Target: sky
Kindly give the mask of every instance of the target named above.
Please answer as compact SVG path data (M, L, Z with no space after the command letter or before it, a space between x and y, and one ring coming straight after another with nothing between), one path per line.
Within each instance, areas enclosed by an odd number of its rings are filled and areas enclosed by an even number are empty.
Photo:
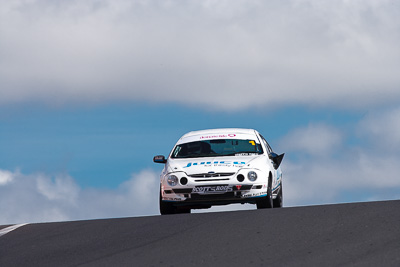
M230 127L256 129L266 138L277 153L286 153L282 164L285 207L394 199L400 198L400 74L400 5L397 1L381 0L349 0L327 1L306 0L168 1L87 0L83 1L1 0L0 8L0 224L158 215L159 174L163 165L151 162L154 155L167 155L182 135L193 130ZM211 211L253 209L253 205L233 205L210 209Z

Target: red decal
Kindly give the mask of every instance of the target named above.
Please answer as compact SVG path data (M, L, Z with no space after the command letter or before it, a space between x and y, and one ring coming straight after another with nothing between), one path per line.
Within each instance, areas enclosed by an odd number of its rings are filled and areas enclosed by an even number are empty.
M239 191L242 186L243 185L241 185L236 185L236 187Z

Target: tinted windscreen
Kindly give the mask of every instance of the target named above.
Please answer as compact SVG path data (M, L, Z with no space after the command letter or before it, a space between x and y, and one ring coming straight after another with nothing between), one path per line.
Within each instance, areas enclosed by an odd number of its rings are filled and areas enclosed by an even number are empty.
M216 139L212 140L198 141L188 143L180 144L176 146L172 154L171 158L187 158L204 157L227 156L234 156L240 154L262 154L263 152L260 144L258 144L253 140L231 139Z

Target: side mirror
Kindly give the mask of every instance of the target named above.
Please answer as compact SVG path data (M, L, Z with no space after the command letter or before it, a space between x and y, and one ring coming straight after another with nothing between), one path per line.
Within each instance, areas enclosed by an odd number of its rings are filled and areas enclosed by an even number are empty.
M279 168L280 165L282 161L285 154L284 153L280 155L277 155L277 154L273 152L269 154L269 158L273 161L274 165L275 170L276 169Z
M157 163L161 163L165 164L167 161L163 155L158 155L153 158L153 162Z

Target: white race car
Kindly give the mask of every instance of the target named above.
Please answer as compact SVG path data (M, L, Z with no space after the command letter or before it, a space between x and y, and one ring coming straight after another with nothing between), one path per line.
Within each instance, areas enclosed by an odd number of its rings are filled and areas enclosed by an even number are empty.
M171 152L167 159L161 155L154 157L153 162L166 164L160 176L160 214L190 213L191 209L209 208L214 205L223 205L235 203L249 203L256 204L258 209L277 207L282 207L283 200L282 189L282 173L279 167L283 158L284 154L278 155L274 152L263 136L255 130L249 129L214 129L190 132L181 137Z

